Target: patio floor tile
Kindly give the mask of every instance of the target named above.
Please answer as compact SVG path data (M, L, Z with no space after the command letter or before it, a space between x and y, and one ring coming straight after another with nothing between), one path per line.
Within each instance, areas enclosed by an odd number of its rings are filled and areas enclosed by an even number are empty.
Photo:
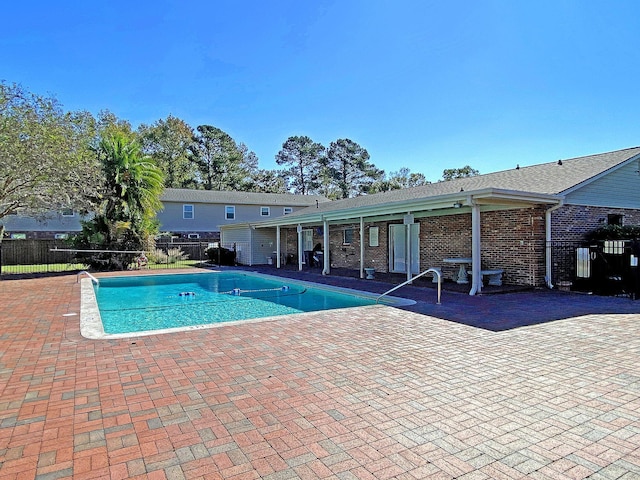
M80 287L74 276L0 281L0 479L122 478L172 479L369 479L517 479L640 478L640 302L541 292L522 292L476 298L449 292L445 308L439 310L428 297L405 309L377 306L290 316L272 320L169 334L111 340L86 340L79 333ZM351 287L374 290L381 288L370 281L348 280ZM492 321L482 324L485 312L492 312ZM406 296L426 296L410 289Z

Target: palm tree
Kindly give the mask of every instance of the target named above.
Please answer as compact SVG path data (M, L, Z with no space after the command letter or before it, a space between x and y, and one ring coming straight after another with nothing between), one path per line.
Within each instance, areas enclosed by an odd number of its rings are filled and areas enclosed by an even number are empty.
M132 231L136 233L140 240L144 241L149 234L153 233L150 229L156 214L162 207L159 197L164 188L163 179L163 174L150 157L143 155L139 144L122 133L117 132L107 137L102 139L97 150L102 161L105 178L103 206L101 214L113 224L117 222L128 222Z
M163 174L150 157L142 155L140 146L132 136L117 131L108 134L102 138L95 150L102 164L103 182L94 218L83 224L83 231L76 242L77 246L94 248L98 246L102 249L111 250L133 250L150 249L153 245L153 237L158 229L156 214L162 207L160 196L164 188ZM105 268L121 268L132 260L124 256L120 258L98 255L94 266L101 265Z

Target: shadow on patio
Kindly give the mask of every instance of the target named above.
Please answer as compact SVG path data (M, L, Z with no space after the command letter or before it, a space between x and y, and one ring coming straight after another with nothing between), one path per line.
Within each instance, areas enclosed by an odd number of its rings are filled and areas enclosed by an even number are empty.
M592 314L618 314L640 313L640 302L636 302L626 297L607 297L545 289L536 289L519 286L504 285L500 287L490 286L483 287L482 295L468 296L470 286L448 281L444 281L440 306L436 304L436 286L428 276L415 281L413 285L405 285L391 294L416 301L415 305L398 308L492 331L501 331L563 319ZM332 269L330 276L321 275L321 269L305 269L301 271L288 266L278 269L272 266L241 266L232 268L316 283L380 294L401 283L407 278L404 274L376 273L374 280L359 279L359 271L346 269Z

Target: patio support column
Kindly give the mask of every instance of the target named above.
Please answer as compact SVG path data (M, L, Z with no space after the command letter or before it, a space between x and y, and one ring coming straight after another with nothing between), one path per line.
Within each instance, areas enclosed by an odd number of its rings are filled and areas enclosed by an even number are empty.
M276 229L276 257L277 255L276 264L276 268L279 269L281 268L281 226L277 224Z
M468 295L473 295L481 293L482 287L481 262L481 222L480 207L471 199L468 200L471 205L472 227L472 288Z
M299 271L302 271L303 267L303 254L304 256L303 247L302 226L298 223L297 229L297 233L298 255L298 265Z
M364 259L365 255L364 244L365 239L364 226L364 217L361 216L360 219L360 277L361 279L365 278L364 271Z
M323 260L323 266L322 275L330 275L330 252L329 229L329 223L325 218L323 221L323 253L324 251Z

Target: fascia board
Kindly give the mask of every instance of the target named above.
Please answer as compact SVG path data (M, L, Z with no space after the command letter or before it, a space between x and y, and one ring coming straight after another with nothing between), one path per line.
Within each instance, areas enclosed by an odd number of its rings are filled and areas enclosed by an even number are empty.
M343 210L331 211L323 213L303 214L292 218L288 217L265 221L255 224L256 228L275 226L281 226L303 224L316 224L325 221L341 221L363 217L394 215L425 210L451 209L454 203L459 202L465 205L469 205L469 199L476 200L482 200L482 204L512 204L516 203L533 204L554 204L559 202L562 197L558 195L532 193L528 192L494 189L490 188L475 191L459 192L432 197L407 200L387 204L371 205Z

